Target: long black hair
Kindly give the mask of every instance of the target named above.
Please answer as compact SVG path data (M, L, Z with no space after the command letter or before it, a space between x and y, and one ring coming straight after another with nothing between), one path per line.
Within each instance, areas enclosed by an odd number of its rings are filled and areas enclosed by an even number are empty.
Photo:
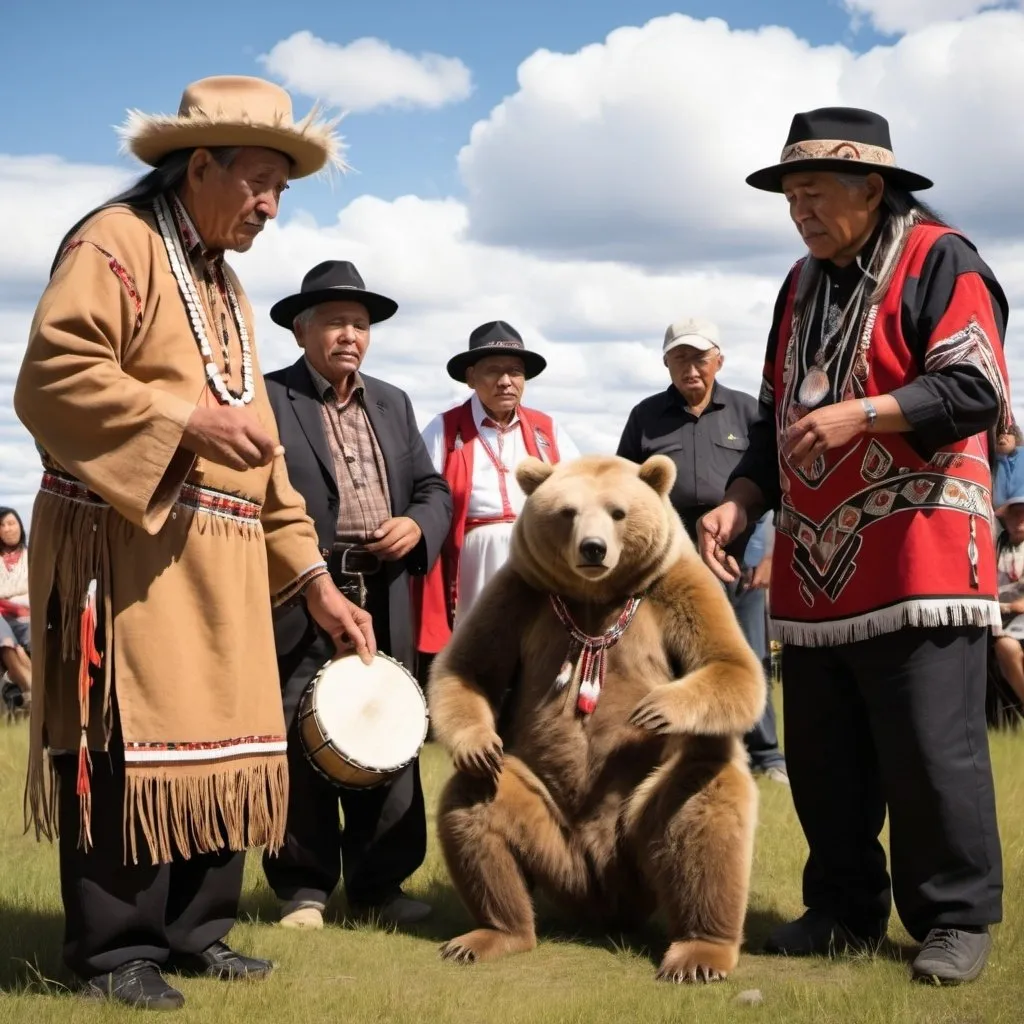
M174 150L164 157L148 172L126 189L89 211L77 221L60 242L50 270L51 277L56 269L63 251L69 240L88 219L104 208L115 205L126 205L135 209L145 209L159 196L178 189L186 178L189 163L195 148ZM230 167L240 147L205 147L217 163L226 168Z
M0 507L0 524L9 515L13 515L19 525L20 533L19 543L15 545L15 549L23 549L27 547L27 540L23 522L19 514L14 508L8 507Z

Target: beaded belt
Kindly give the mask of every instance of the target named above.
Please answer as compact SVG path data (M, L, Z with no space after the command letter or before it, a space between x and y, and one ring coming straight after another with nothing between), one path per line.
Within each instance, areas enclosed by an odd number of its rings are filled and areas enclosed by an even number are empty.
M247 523L259 522L261 513L261 504L224 492L186 482L181 486L175 506L201 512L222 518ZM109 504L89 489L84 483L69 475L48 470L44 472L40 490L74 502L106 508Z

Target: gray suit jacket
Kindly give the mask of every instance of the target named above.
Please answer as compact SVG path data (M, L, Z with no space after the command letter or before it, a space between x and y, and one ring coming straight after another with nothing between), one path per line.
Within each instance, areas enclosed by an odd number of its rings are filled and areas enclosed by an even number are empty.
M452 500L446 481L434 470L417 425L410 400L404 391L378 379L363 374L366 410L385 462L393 515L411 517L423 531L421 541L403 561L384 564L389 586L389 636L376 635L379 647L414 671L414 650L411 614L409 575L425 575L432 566L449 531L452 513ZM337 520L339 493L322 419L321 402L302 356L291 366L268 374L265 378L285 454L290 480L305 500L308 513L314 521L321 549L325 559L333 546ZM275 638L279 658L292 654L304 638L315 636L310 618L302 601L281 611L275 618Z

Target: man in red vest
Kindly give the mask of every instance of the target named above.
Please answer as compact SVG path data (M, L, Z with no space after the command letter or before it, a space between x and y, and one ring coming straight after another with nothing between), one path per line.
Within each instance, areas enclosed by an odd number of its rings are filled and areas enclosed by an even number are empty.
M761 392L762 417L718 507L704 515L700 527L703 556L721 579L734 578L738 567L725 548L768 507L777 510L770 604L774 634L782 641L786 752L794 802L810 851L804 874L805 915L775 930L768 951L802 956L873 945L885 935L893 899L906 930L923 945L911 968L916 979L945 983L968 981L980 974L990 949L989 926L1001 920L1002 866L985 715L988 628L1000 622L992 521L990 459L994 434L1009 428L1011 406L1003 348L1008 306L1003 290L972 244L913 195L932 182L896 164L885 118L853 108L827 108L796 115L779 163L750 175L749 185L782 194L807 250L780 291L767 348ZM892 883L879 837L888 810L890 823Z
M452 527L437 563L421 584L417 579L413 584L418 609L417 648L421 655L436 655L447 641L456 618L466 613L489 579L506 562L512 526L526 499L515 481L515 466L529 454L554 464L580 455L574 444L548 415L521 405L526 380L536 377L547 366L544 357L526 349L519 333L505 321L493 321L476 328L470 336L468 350L453 357L446 367L451 378L469 385L473 392L468 400L431 420L422 436L435 467L447 480L453 499Z

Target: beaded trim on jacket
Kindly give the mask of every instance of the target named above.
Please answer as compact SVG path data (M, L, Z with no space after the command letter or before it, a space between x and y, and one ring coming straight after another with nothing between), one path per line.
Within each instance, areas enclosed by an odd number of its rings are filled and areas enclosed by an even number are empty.
M172 194L169 201L163 196L158 197L154 204L155 217L166 248L171 269L179 288L203 360L208 384L221 404L238 407L249 404L254 398L253 369L249 332L236 294L229 277L225 274L223 280L226 296L238 332L242 350L242 392L237 395L230 390L214 358L210 343L206 316L191 272L188 267L187 249L182 240L192 234L197 242L199 236L186 210L177 197Z

